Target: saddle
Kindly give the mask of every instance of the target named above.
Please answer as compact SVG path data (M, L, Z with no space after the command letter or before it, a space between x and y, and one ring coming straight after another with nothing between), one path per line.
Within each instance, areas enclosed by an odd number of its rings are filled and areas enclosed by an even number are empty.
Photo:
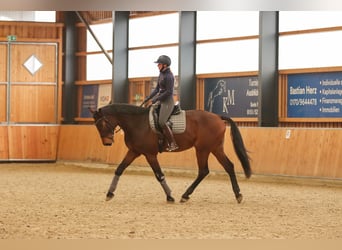
M184 132L186 127L186 118L185 114L187 113L183 110L182 111L179 103L178 101L175 105L167 122L168 125L174 134L179 134ZM159 148L159 152L163 151L162 150L162 146L164 142L164 137L162 131L163 130L159 127L158 120L160 108L160 105L153 105L150 107L149 116L149 121L151 129L158 135Z

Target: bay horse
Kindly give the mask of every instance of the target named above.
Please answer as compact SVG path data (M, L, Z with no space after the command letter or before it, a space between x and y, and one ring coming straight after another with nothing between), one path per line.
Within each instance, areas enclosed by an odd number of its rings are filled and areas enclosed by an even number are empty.
M239 130L235 122L230 117L222 116L206 111L200 110L186 110L186 127L184 132L179 134L175 134L175 139L179 147L175 152L180 152L195 146L198 168L198 173L197 177L182 196L180 202L185 202L189 200L190 196L201 181L209 174L208 161L209 153L213 154L229 175L233 191L237 202L240 204L243 198L238 183L235 173L233 164L228 158L224 152L224 139L226 127L226 123L230 124L231 139L236 153L243 168L246 178L250 177L252 173L248 154L245 148L243 140ZM126 168L140 155L144 155L151 168L156 178L161 185L166 195L167 202L173 202L175 201L171 194L171 190L166 182L165 176L156 157L160 151L158 144L158 136L151 128L149 121L149 107L143 107L121 103L112 103L100 108L96 111L90 109L93 115L94 121L104 146L110 146L114 141L114 135L116 127L120 127L124 132L124 140L128 150L123 160L117 167L112 181L106 196L106 200L112 199L120 177ZM167 146L165 142L162 151L166 151Z

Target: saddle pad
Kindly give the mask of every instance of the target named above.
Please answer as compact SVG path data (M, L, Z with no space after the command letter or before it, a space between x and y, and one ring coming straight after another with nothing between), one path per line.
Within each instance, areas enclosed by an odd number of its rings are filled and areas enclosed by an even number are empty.
M172 115L170 119L169 119L172 123L172 130L174 134L179 134L184 132L186 127L186 117L185 115L186 113L183 109L179 114L175 115ZM158 132L155 126L155 122L153 116L153 108L151 108L149 114L149 120L150 126L153 131L157 133Z

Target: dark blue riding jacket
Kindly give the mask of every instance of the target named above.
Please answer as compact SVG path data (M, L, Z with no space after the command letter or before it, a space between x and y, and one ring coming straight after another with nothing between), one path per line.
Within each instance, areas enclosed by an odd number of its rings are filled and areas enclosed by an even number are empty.
M150 98L153 98L153 102L157 102L158 101L162 102L170 97L173 98L174 84L174 76L169 67L164 70L160 72L158 79L158 83L156 87L152 92L150 95ZM156 96L155 97L155 98L152 97Z

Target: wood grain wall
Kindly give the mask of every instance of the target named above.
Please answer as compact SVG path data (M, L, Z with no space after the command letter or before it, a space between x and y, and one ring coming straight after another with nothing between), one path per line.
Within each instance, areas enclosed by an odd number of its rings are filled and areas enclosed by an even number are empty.
M59 134L59 125L29 125L18 125L0 126L0 161L54 161L56 160L58 136Z
M20 82L26 82L30 83L34 82L47 83L56 83L57 77L56 71L57 67L57 50L56 45L50 45L47 43L41 43L43 44L36 43L34 44L27 43L23 44L11 44L11 82L15 83ZM23 63L33 55L38 58L42 65L42 66L36 73L32 74L24 67L23 68Z
M26 161L31 160L42 160L55 161L56 159L59 124L62 119L61 111L62 109L62 77L56 77L62 75L63 24L57 23L49 23L0 21L0 141L0 161L22 160ZM33 73L28 71L23 64L33 55L41 62L42 66L37 72ZM16 40L8 43L6 37L10 35L16 36Z
M255 174L273 174L278 175L301 176L332 178L342 178L342 159L340 151L342 147L342 129L307 129L295 128L291 129L279 128L241 127L240 130L244 139L246 146L250 152L252 169ZM112 164L119 164L125 155L127 149L124 143L124 134L121 132L115 134L115 142L112 146L108 147L103 146L95 126L91 125L61 125L58 147L57 159L64 161L73 161L92 162ZM158 158L162 167L167 168L197 169L194 148L186 151L178 153L161 153ZM228 157L234 162L236 171L242 173L242 169L235 154L230 139L229 126L226 133L225 147ZM214 157L210 156L209 161L209 169L218 170L224 171ZM141 156L134 161L133 165L140 166L147 166L146 160Z
M0 82L5 83L3 82L7 82L7 45L5 44L0 44Z
M0 126L0 156L0 160L3 159L8 159L9 154L8 145L8 131L7 126Z
M11 87L11 97L10 101L11 109L10 121L22 123L22 122L37 123L56 123L56 92L56 87L53 85L34 85L16 84Z
M0 122L2 122L6 121L6 114L7 106L6 102L7 96L7 45L3 44L0 44Z
M0 21L0 40L6 41L8 35L17 35L17 41L34 41L49 42L53 40L57 41L62 39L62 32L63 24L59 23L30 22L6 21Z
M7 105L6 101L7 91L7 85L3 84L0 83L0 123L6 121L6 117Z

